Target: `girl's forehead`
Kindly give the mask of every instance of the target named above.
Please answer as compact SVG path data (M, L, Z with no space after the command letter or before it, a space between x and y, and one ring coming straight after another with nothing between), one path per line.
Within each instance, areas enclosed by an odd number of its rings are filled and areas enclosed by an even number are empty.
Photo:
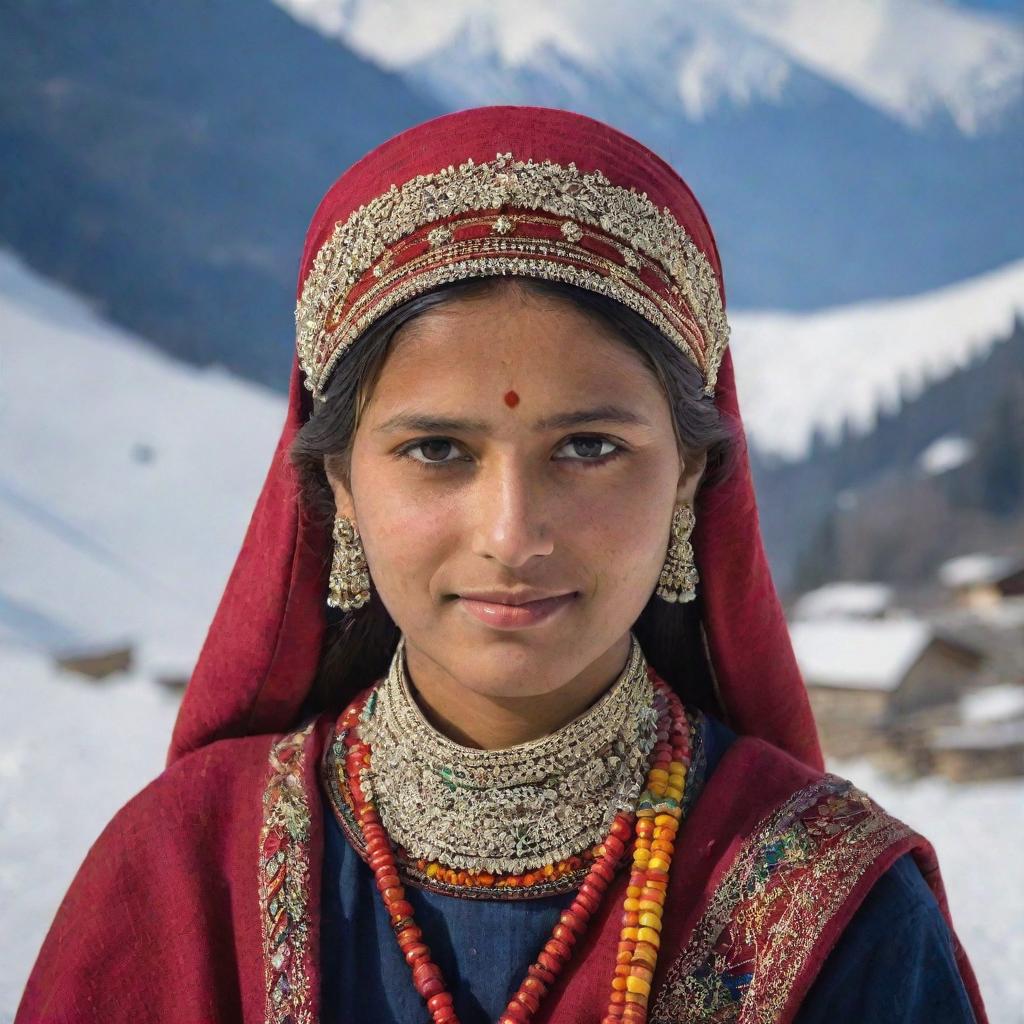
M430 367L436 367L439 373L464 375L467 371L479 376L514 371L527 374L579 372L600 373L603 367L622 374L632 364L642 369L646 359L615 332L569 302L547 303L490 301L489 297L451 303L429 310L407 323L396 335L385 364L385 372L425 375Z
M424 409L479 408L538 412L550 405L561 407L617 403L649 405L662 394L662 385L639 353L631 352L624 343L610 348L584 340L558 345L547 339L534 351L521 347L514 358L501 358L496 352L478 351L479 345L462 348L442 339L437 343L384 366L377 379L370 398L379 416L390 416L395 409L413 406Z

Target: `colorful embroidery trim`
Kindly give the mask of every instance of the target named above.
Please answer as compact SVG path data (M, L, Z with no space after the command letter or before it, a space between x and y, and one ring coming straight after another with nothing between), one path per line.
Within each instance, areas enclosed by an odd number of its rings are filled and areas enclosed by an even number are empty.
M265 1020L270 1024L314 1024L309 917L309 865L310 811L303 774L307 741L315 724L315 720L302 729L284 737L273 746L269 755L270 773L263 797L263 823L260 836L259 898L263 925L263 945L266 992Z
M745 843L719 885L685 948L670 966L651 1011L651 1024L767 1024L781 1020L792 988L829 921L840 910L859 879L887 847L915 833L890 816L847 780L828 775L799 791L762 823Z

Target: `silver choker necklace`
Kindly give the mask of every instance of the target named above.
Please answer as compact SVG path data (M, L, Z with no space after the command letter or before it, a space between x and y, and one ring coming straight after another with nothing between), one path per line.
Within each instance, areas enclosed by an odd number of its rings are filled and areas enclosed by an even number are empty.
M604 839L618 810L633 810L644 783L657 728L653 686L640 645L631 634L631 651L624 671L596 703L577 718L545 737L496 751L465 747L444 736L427 721L414 697L406 672L404 636L400 638L388 672L365 707L359 724L360 737L372 747L372 763L360 776L364 793L375 802L388 835L412 857L474 872L518 873L530 871L581 853Z

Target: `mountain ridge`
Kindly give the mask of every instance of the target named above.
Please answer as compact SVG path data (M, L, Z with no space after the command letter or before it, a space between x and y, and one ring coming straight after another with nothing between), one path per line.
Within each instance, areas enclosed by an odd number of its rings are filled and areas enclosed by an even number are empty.
M897 118L890 103L874 102L863 70L857 89L823 69L824 57L795 59L779 48L799 49L795 42L766 29L764 11L798 11L805 37L815 24L802 0L645 5L643 18L625 18L616 4L537 3L508 9L461 0L418 13L403 2L367 4L356 0L275 0L297 17L440 98L450 109L495 102L570 108L620 127L665 157L691 185L710 218L723 254L728 295L734 306L815 310L855 301L913 295L993 269L1024 254L1024 193L1017 168L1024 166L1023 29L1012 18L907 0L852 5L865 21L876 7L884 13L852 42L865 68L896 68L877 88L914 100ZM694 63L701 66L685 87L696 97L711 88L702 117L689 118L678 96L678 78L688 76ZM937 19L945 29L913 38L915 11L925 27ZM841 41L830 35L823 53L839 54ZM760 11L759 35L745 26ZM419 48L402 51L406 34ZM923 46L928 60L912 55Z
M591 75L608 67L653 70L651 57L667 61L667 77L677 83L673 100L688 120L699 121L720 111L723 103L738 106L777 101L788 76L797 66L823 78L910 127L921 127L942 111L967 135L996 126L1003 113L1021 101L1024 27L1002 12L917 0L853 0L831 5L825 17L820 0L721 0L680 5L667 0L648 0L640 17L627 17L620 4L579 0L519 3L513 8L471 0L450 0L426 10L410 0L274 0L298 20L344 42L349 48L390 71L416 73L427 66L472 66L513 78L526 69L546 66L536 55L544 52ZM477 79L465 84L460 95L485 103Z

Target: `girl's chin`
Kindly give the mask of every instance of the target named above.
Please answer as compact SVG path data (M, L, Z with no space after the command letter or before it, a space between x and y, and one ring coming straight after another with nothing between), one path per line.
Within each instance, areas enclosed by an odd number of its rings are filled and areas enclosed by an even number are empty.
M539 697L557 690L577 671L571 664L566 664L564 673L557 671L557 660L548 649L526 643L514 647L508 643L474 645L464 642L457 645L460 655L457 663L451 666L453 677L467 690L480 696L493 699ZM568 645L562 644L555 649L564 656Z

